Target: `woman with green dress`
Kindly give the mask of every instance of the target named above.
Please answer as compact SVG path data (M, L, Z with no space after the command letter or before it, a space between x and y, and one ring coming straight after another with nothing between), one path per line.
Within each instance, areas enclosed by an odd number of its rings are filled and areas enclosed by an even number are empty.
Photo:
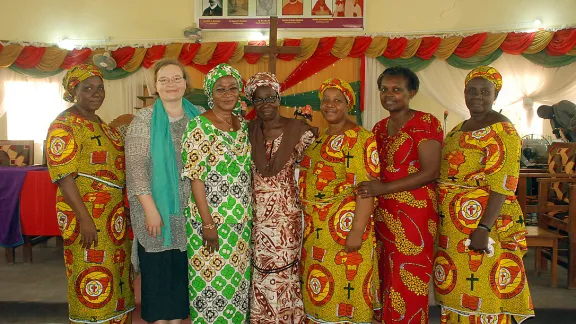
M250 247L252 224L251 146L248 139L248 130L247 123L234 113L240 106L240 94L242 87L242 79L238 71L227 64L219 64L205 76L204 89L209 99L209 111L191 120L188 124L182 140L183 176L191 180L192 193L184 213L187 218L189 295L190 301L190 318L192 323L244 323L248 318L250 277Z

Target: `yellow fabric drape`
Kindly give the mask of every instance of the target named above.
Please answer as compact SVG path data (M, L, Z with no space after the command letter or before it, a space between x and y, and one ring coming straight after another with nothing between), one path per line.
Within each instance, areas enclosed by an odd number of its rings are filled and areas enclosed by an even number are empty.
M302 38L300 44L301 51L300 53L296 55L295 60L299 61L303 61L309 59L313 54L317 48L320 40L320 38Z
M492 53L497 50L504 41L506 38L508 34L506 33L488 33L486 38L484 42L476 54L476 56L486 56Z
M177 60L178 59L184 44L180 43L172 43L174 44L170 44L166 45L165 53L164 54L163 58L168 59L173 59Z
M444 38L442 39L440 44L437 50L434 54L435 57L439 59L444 60L448 59L453 53L454 51L463 39L463 37L457 36L450 36L452 37Z
M552 39L554 35L554 32L552 31L538 30L540 31L537 31L534 39L531 45L525 50L523 54L535 54L545 49Z
M193 63L201 65L206 65L211 58L216 48L217 44L218 43L203 43L198 51L196 55L193 59Z
M121 68L128 72L132 72L136 70L140 67L143 60L146 54L147 50L148 49L144 48L138 47L140 48L136 48L133 57Z
M39 71L49 72L57 70L61 66L65 59L68 53L68 50L64 50L57 47L47 47L44 54L39 63L36 67Z
M416 38L408 40L408 43L404 51L399 58L406 59L413 57L416 53L422 41L422 38Z
M566 55L575 56L576 56L576 47L574 47L571 51L567 52Z
M230 65L231 64L236 63L242 60L245 53L244 48L247 44L247 42L239 42L235 49L234 53L229 60Z
M366 56L373 58L375 58L381 56L385 51L387 47L388 39L389 38L381 36L377 36L372 39L372 40L366 52Z
M342 59L347 57L353 47L355 41L355 37L337 37L334 45L331 51L331 54L336 57Z
M23 46L22 46L18 44L12 44L4 46L0 52L0 68L6 68L13 64L23 49Z

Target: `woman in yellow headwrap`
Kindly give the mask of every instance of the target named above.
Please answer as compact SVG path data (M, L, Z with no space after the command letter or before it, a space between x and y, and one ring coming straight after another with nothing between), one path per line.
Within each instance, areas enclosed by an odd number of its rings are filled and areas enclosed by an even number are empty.
M121 136L100 119L96 114L105 97L102 75L96 67L82 63L69 71L62 82L65 90L64 99L74 104L58 116L49 127L46 145L47 163L51 179L58 184L56 206L58 221L64 242L64 256L68 280L69 319L71 323L131 323L131 313L134 308L131 261L131 243L127 235L127 223L123 191L125 181L124 150Z
M441 220L439 228L438 246L434 262L434 279L436 298L442 309L442 323L512 323L512 317L518 323L532 317L534 313L522 258L527 249L526 232L521 210L514 193L518 181L521 149L521 140L512 123L504 116L492 109L495 100L502 87L502 77L495 68L480 66L469 73L465 81L464 95L471 117L454 128L445 138L439 183L439 203Z
M356 195L356 184L378 177L380 172L376 142L373 134L348 119L348 113L355 107L356 101L354 93L349 84L339 79L329 79L324 82L319 90L322 115L329 124L328 129L311 145L306 149L300 164L299 181L299 194L304 207L304 215L305 225L303 247L301 255L304 309L309 323L372 323L374 310L380 308L378 270L375 249L375 239L373 218L374 198L363 198Z

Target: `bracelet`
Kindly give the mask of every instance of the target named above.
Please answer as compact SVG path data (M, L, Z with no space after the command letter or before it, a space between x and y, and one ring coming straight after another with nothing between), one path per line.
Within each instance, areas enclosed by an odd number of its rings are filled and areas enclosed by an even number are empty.
M212 224L202 225L202 228L207 229L215 229L216 227L216 226L213 222Z
M484 229L485 230L490 233L491 232L491 228L486 225L485 224L479 223L477 227L478 228Z

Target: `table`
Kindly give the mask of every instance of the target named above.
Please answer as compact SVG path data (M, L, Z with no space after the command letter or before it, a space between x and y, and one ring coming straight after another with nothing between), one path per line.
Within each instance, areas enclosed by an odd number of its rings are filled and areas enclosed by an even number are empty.
M0 201L4 203L0 217L0 226L4 231L0 242L6 249L6 259L8 263L14 263L14 248L23 244L25 262L32 262L32 241L31 236L61 236L57 221L56 212L56 197L57 185L51 181L46 167L35 167L6 167L0 168L1 189L0 196Z
M550 283L552 287L557 287L558 256L558 240L564 236L558 234L536 226L526 226L527 232L528 232L526 238L528 247L535 247L536 249L535 267L538 275L540 274L542 262L546 262L547 261L542 259L542 247L548 247L552 249L551 262L551 272Z

